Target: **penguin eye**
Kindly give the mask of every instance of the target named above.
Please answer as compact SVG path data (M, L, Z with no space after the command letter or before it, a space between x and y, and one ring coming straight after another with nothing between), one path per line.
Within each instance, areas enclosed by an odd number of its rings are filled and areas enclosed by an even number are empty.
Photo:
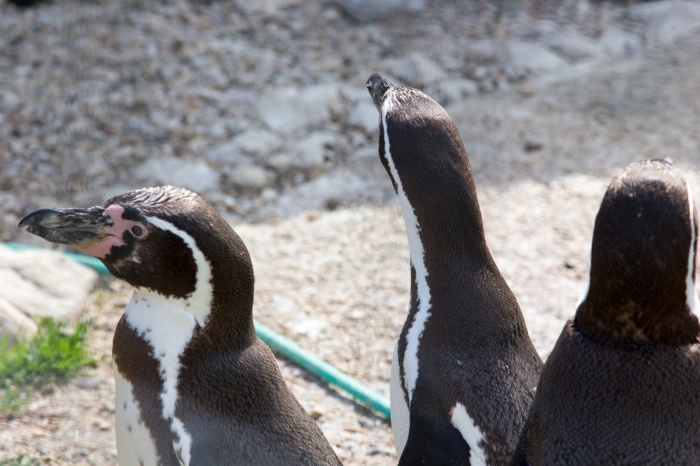
M134 237L138 239L142 238L146 235L147 231L145 227L141 224L140 223L136 223L129 230Z

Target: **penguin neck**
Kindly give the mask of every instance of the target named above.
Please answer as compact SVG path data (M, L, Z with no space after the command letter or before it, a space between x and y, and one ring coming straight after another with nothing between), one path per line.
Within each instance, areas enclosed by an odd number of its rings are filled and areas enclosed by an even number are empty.
M669 299L669 295L662 296L658 299L646 300L637 300L628 295L621 295L610 289L601 292L591 289L578 307L574 321L575 328L591 339L602 342L612 342L636 344L659 344L682 345L697 343L700 332L700 324L696 315L689 310L685 302L685 296L679 286L677 297Z
M447 176L447 180L432 183L424 189L412 189L408 192L389 152L386 164L398 195L405 224L410 253L411 271L411 298L409 315L399 338L398 353L400 369L405 386L405 395L410 404L417 381L419 368L418 354L422 336L433 313L454 314L458 321L472 323L463 327L480 333L485 328L480 324L487 318L480 307L472 308L461 304L469 301L469 297L460 295L477 286L465 283L469 277L482 275L463 272L489 268L493 276L500 276L487 248L473 180L469 171L468 162L460 177L457 170ZM450 293L440 292L449 287ZM517 321L509 325L518 325Z
M411 263L418 277L430 274L434 276L449 276L466 267L475 268L495 266L485 241L483 226L475 188L468 164L462 173L452 173L443 181L435 183L423 190L412 190L408 193L398 172L394 173L409 245Z
M433 176L444 181L431 183L423 189L406 189L400 173L389 155L387 165L394 181L404 220L409 245L411 268L411 315L413 319L411 326L419 334L437 307L441 314L455 312L463 314L463 318L472 322L471 328L480 328L479 323L486 317L473 309L462 306L455 307L454 303L465 302L470 296L461 296L460 293L468 293L479 285L464 283L472 277L484 277L483 271L498 281L501 276L491 256L485 241L482 221L473 180L467 159L463 165L451 168L449 172ZM411 342L418 343L409 336L407 352L411 352ZM440 293L437 288L451 288L448 294ZM496 318L489 314L488 319Z
M382 107L380 125L380 158L391 179L399 199L406 227L412 262L418 276L425 271L425 263L430 262L430 274L451 273L456 265L462 267L464 262L471 262L476 265L493 264L484 236L483 224L479 207L475 185L467 153L456 127L444 110L432 112L433 119L417 118L409 109L405 112L394 110L390 100ZM427 137L415 137L422 133Z
M253 266L247 249L240 237L221 219L221 229L228 231L228 236L223 243L203 242L200 246L207 256L217 258L211 262L213 295L211 308L212 312L206 329L210 338L221 343L227 347L237 347L248 346L256 339L253 318L253 310L255 279Z

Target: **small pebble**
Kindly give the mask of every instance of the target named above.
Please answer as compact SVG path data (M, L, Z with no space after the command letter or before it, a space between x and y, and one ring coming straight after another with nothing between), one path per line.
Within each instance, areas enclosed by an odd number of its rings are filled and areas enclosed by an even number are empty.
M97 377L87 376L77 377L76 382L79 388L87 390L95 390L99 388L100 381Z

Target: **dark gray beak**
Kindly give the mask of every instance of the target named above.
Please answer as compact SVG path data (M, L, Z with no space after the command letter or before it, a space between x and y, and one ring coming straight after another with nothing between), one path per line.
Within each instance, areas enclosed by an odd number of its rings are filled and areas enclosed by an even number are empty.
M20 221L18 228L24 228L29 232L54 243L68 245L79 248L89 247L109 235L108 228L113 225L113 220L105 213L105 208L97 206L86 209L42 209L29 214Z
M369 92L376 107L380 111L386 92L395 86L378 73L374 73L368 80L366 85Z

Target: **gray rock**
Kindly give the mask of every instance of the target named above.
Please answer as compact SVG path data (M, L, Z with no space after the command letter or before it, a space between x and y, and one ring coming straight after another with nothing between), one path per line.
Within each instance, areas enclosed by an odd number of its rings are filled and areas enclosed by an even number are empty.
M437 92L441 98L441 104L446 105L463 100L465 97L479 93L479 87L477 83L469 79L453 79L444 81L439 84Z
M564 67L567 63L562 57L540 44L532 42L510 40L505 43L508 54L508 64L513 67L525 69L535 73L540 73L556 71Z
M236 136L232 140L221 145L212 151L209 155L208 159L218 165L233 165L240 164L242 160L245 160L244 154L262 157L269 155L278 150L282 147L283 143L279 135L273 132L266 130L255 129L246 131Z
M267 166L273 169L278 172L284 173L292 167L292 155L285 153L278 153L267 158L266 162Z
M404 84L419 87L423 87L427 85L444 79L447 75L446 71L439 64L417 51L403 57L387 60L385 64L389 73L397 77Z
M339 5L345 12L355 19L362 22L375 21L381 20L392 14L420 11L425 5L424 0L384 0L380 1L372 0L336 0L335 3Z
M503 43L490 39L478 39L480 40L469 41L465 46L465 50L469 56L480 62L495 62L502 53L498 51L504 48Z
M679 0L668 1L640 4L632 7L632 13L643 19L648 25L644 35L648 45L658 44L665 45L674 43L677 39L692 32L700 27L700 5L697 1Z
M576 61L601 58L604 54L601 45L592 39L586 36L579 31L572 28L566 28L555 32L547 38L547 42L552 50L557 52L572 61Z
M255 190L260 190L271 185L274 181L275 178L274 173L267 169L256 165L242 165L226 172L229 179L234 185L242 189Z
M100 383L100 378L93 376L80 376L75 381L79 388L87 390L98 390Z
M216 167L229 166L234 166L244 164L250 162L251 157L241 149L240 141L237 141L235 137L233 140L227 141L215 148L207 155L207 159Z
M255 9L259 9L267 13L272 13L280 9L296 4L299 0L257 0L254 2L250 2L248 6Z
M378 158L377 149L369 147L353 155L351 167L339 166L323 176L294 187L260 209L261 216L284 217L294 216L313 209L321 211L326 210L331 205L338 207L374 202L383 202L394 199L395 195L391 186L387 181L385 171Z
M217 190L219 186L219 173L211 167L204 161L181 159L173 157L161 157L150 159L142 164L135 172L138 179L145 183L163 185L171 185L188 188L198 193L204 193Z
M29 323L34 317L49 317L63 321L74 321L83 313L87 298L97 281L97 273L56 252L35 250L25 251L15 251L0 245L0 281L3 285L0 289L0 327L6 325L0 332L13 333L17 331L31 333L37 328Z
M365 134L373 134L377 131L378 125L378 113L376 108L370 99L369 93L364 102L359 102L348 109L347 122L350 126L362 129Z
M291 166L297 168L308 170L318 169L323 166L327 158L329 152L328 147L332 146L337 137L335 133L324 131L317 131L304 138L295 145L291 152L292 157L288 159Z
M277 134L271 132L266 130L249 130L237 136L234 140L238 145L242 151L252 154L259 155L264 155L280 149L282 146L282 142Z
M598 40L601 47L605 54L611 57L627 57L635 55L640 50L641 46L639 38L610 24L605 30Z
M290 134L296 131L325 124L330 120L330 108L337 104L340 98L339 86L323 84L300 89L296 88L285 88L277 89L262 96L257 103L257 110L263 122L271 129L286 135Z

